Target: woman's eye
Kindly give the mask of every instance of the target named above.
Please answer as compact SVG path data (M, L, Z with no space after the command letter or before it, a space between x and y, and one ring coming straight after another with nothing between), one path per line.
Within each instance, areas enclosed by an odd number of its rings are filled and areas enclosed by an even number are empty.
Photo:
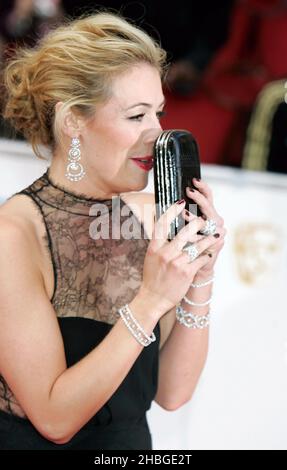
M146 114L142 113L134 116L129 117L130 120L141 121L144 117L145 115ZM162 117L164 117L166 113L164 112L166 111L161 111L156 113L156 114L159 121Z
M157 113L157 117L159 120L165 116L166 114L166 112L165 111L161 111Z
M144 114L137 114L139 115L132 116L128 119L133 120L140 121L144 116Z

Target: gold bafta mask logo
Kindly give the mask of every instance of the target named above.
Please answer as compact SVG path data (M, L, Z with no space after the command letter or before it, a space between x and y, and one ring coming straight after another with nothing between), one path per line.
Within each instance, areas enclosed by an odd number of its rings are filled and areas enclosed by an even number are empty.
M272 224L264 223L255 223L243 223L235 229L234 240L234 250L237 269L241 280L248 284L254 284L258 282L276 272L279 262L279 256L283 251L282 234L280 229Z

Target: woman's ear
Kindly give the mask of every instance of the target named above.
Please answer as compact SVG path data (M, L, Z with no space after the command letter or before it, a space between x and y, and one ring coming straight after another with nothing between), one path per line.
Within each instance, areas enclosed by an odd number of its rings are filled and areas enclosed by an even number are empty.
M74 113L70 107L65 107L64 102L58 102L55 106L55 114L63 134L71 138L78 137L82 130L84 123L84 119Z

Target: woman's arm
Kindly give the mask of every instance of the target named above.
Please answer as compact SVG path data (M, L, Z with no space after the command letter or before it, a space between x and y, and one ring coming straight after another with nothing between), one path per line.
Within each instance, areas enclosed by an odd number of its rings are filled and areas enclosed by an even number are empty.
M197 384L206 360L208 349L208 344L209 328L197 329L190 329L181 324L175 319L175 307L168 315L170 315L170 321L169 325L165 324L164 334L167 338L160 352L159 375L158 388L155 400L162 408L169 410L175 410L190 400ZM190 288L185 296L197 303L201 303L207 300L211 295L211 286L210 285L200 288ZM192 307L192 313L200 315L206 315L208 311L208 306L204 307ZM185 310L190 311L190 307L184 303ZM200 278L196 277L195 282L200 282Z
M27 416L40 433L46 438L56 443L65 443L98 411L116 390L128 373L143 348L135 340L122 321L118 321L101 343L78 363L67 369L63 343L55 312L46 294L40 269L34 256L35 247L31 242L31 238L16 221L1 215L0 223L0 371ZM131 309L146 332L150 334L162 313L158 313L149 305L147 299L143 302L137 297L130 304Z
M175 307L160 320L161 336L161 345L159 365L159 373L158 388L155 400L162 408L169 410L175 410L190 400L194 391L206 361L208 345L209 328L197 329L190 329L176 321ZM187 195L192 198L200 207L202 211L207 217L216 221L219 237L210 251L212 255L208 264L203 267L190 282L199 283L213 278L215 262L220 251L223 247L226 233L223 220L216 211L213 205L212 192L206 183L193 179L196 189L191 192L187 189ZM204 287L196 288L190 288L186 294L187 298L191 299L196 303L203 303L211 297L212 283ZM183 306L186 311L191 311L196 315L206 315L209 310L209 305L202 307L191 307L183 301ZM189 217L183 216L188 221Z

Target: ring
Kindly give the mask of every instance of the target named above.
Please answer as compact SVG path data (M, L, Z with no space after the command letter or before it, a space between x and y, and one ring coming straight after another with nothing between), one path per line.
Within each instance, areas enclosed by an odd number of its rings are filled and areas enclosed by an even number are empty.
M181 250L184 252L187 252L189 259L188 263L190 263L196 259L198 257L199 253L199 252L195 244L191 244Z
M217 225L215 221L211 219L207 219L205 226L199 233L205 236L212 235L213 235L216 233L217 229Z

